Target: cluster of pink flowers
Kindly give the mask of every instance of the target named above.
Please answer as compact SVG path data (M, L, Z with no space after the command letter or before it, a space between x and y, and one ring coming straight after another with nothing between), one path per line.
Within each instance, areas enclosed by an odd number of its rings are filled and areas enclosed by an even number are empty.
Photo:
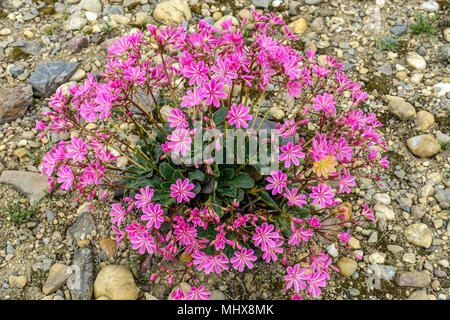
M105 200L113 197L115 188L124 188L133 193L111 206L111 224L118 244L124 239L129 239L133 249L142 254L154 254L168 260L174 260L179 252L190 255L189 269L218 274L231 268L240 272L254 268L258 259L267 263L279 261L286 266L284 294L291 290L293 299L301 299L301 289L313 298L319 296L330 278L329 271L336 270L330 257L321 251L315 238L320 237L335 241L336 245L346 248L351 236L347 231L334 233L328 231L322 224L333 219L331 212L326 218L313 216L306 220L294 211L316 205L326 211L339 204L337 194L349 193L356 184L356 171L366 167L389 167L388 159L379 155L385 142L377 131L381 124L372 113L365 113L356 107L368 98L359 83L351 81L343 71L343 65L327 55L325 65L320 65L313 50L308 51L305 58L288 44L297 39L282 20L273 14L264 16L253 10L254 29L250 39L243 36L246 20L239 26L233 26L230 19L222 23L220 30L203 21L190 33L182 26L171 26L158 30L152 25L148 26L149 38L139 31L123 36L108 49L108 61L102 82L97 82L91 73L82 85L74 85L65 96L60 89L50 100L51 111L44 113L48 121L36 123L36 129L55 134L77 132L69 142L61 141L43 156L42 173L48 176L50 191L59 185L62 190L78 192L81 200ZM274 171L264 180L264 186L253 193L267 190L277 203L286 203L289 209L281 212L286 225L281 229L270 219L253 211L241 210L238 201L222 206L209 201L203 203L198 201L193 180L185 176L170 184L170 197L174 199L173 205L167 206L154 200L157 190L147 185L141 188L127 188L120 185L120 179L140 179L135 170L117 168L117 158L126 158L135 169L149 168L158 171L153 164L156 160L146 156L144 152L108 126L118 120L132 122L141 134L152 123L158 126L152 104L159 117L161 111L156 96L165 94L174 104L166 120L169 128L159 161L164 161L175 155L185 156L194 152L192 144L199 135L223 125L225 132L228 127L248 129L258 113L252 113L271 86L296 98L307 96L297 117L276 125L279 136L291 139L280 147L280 170ZM174 299L207 299L210 293L202 286L194 287L186 294L179 287L170 295ZM337 215L339 229L363 223L356 218L346 219L344 215ZM299 250L305 243L309 254L300 261L294 261L290 254L295 249ZM174 281L174 271L160 264L160 273L152 275L151 281L164 273L168 282ZM211 115L221 107L228 108L222 123L215 123ZM316 123L317 132L311 137L302 136L308 122ZM370 221L376 220L366 203L360 215ZM101 129L87 130L87 124L98 121L102 124ZM192 124L199 120L203 125L202 130L196 130ZM206 174L214 175L207 161ZM145 104L136 101L144 95ZM256 98L250 98L250 92L256 92Z

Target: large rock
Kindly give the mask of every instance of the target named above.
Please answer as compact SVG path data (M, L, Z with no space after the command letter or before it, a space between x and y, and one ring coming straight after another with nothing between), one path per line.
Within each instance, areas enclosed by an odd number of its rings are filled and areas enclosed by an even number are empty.
M409 242L417 246L428 248L431 246L432 242L432 238L433 234L432 233L426 225L422 223L415 223L406 227L404 233L407 240Z
M426 63L425 59L416 52L409 52L406 57L406 59L407 63L415 69L418 70L422 70L426 69Z
M396 282L401 286L416 287L420 288L425 287L429 285L431 281L430 277L427 273L423 272L414 271L412 272L398 272L396 275Z
M23 41L19 41L11 43L11 47L16 48L17 48L28 54L35 56L40 56L42 50L44 46L41 42Z
M0 178L0 182L9 184L17 188L21 192L26 195L29 200L31 204L42 199L46 195L46 191L48 191L47 177L35 172L23 171L6 170L2 172Z
M389 95L385 95L388 102L388 111L392 113L402 120L408 120L415 117L416 113L415 109L410 103L406 102L403 98Z
M90 212L85 210L77 219L75 223L67 230L66 238L74 244L76 245L79 241L84 239L88 235L92 233L95 229L95 222Z
M37 95L46 97L54 93L57 88L62 84L66 82L71 77L78 67L78 63L74 62L69 62L60 61L56 62L50 62L39 64L35 71L28 80L28 82L35 90Z
M395 213L392 209L387 206L380 203L376 203L376 204L374 207L376 218L382 220L395 220Z
M448 209L450 206L450 188L446 188L445 190L441 190L436 193L435 197L438 201L439 202L439 206L443 209Z
M50 268L48 277L43 287L43 292L46 296L54 292L65 284L66 280L71 276L73 272L71 268L63 264L59 263L56 263Z
M307 23L305 19L304 18L300 18L288 25L288 29L295 34L302 34L306 31L307 27Z
M167 1L164 1L157 4L154 10L153 15L154 19L167 25L172 24L179 24L185 21L189 21L192 17L191 11L189 7L188 2L184 0L171 0Z
M24 85L13 88L0 88L0 124L12 121L24 115L32 101L32 97L33 93L31 85Z
M407 145L409 149L412 153L418 157L422 158L431 157L440 152L441 146L437 140L433 136L429 135L418 135L407 140Z
M425 131L431 127L434 123L435 122L434 117L431 113L430 113L426 111L422 110L417 113L417 129L421 131Z
M342 274L347 277L349 277L356 271L357 267L357 263L356 261L352 259L347 257L342 257L337 263L337 265L341 273Z
M79 2L79 7L87 11L99 13L102 11L102 2L101 4L100 0L81 0L80 4Z
M94 291L95 299L104 296L112 300L136 300L138 292L132 272L122 265L110 265L103 268L99 273L94 284Z
M72 268L74 273L67 281L67 285L70 291L71 296L72 300L91 300L93 293L93 262L92 249L87 246L82 248L75 250L72 264Z

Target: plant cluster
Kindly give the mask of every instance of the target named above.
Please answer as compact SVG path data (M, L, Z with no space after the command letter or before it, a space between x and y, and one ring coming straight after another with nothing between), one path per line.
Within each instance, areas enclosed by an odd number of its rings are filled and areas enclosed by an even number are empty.
M108 62L99 82L90 73L83 84L70 87L68 95L58 91L50 100L50 111L43 113L48 119L35 125L43 134L71 132L71 141L61 141L42 158L42 174L48 175L49 187L79 193L79 201L93 201L91 207L102 201L113 200L111 207L111 227L118 243L129 240L134 250L159 258L158 269L149 277L151 281L159 277L174 285L192 278L196 271L219 274L232 268L240 272L254 268L257 261L282 263L286 269L284 292L297 300L304 293L314 298L320 295L335 268L330 256L323 252L324 241L348 249L352 225L364 223L359 219L376 220L366 203L360 212L350 215L348 210L339 205L338 195L350 193L356 185L356 174L366 167L373 171L368 177L376 179L376 167L388 167L389 161L381 155L385 143L376 129L382 125L374 115L358 108L368 97L359 83L353 81L342 71L343 65L328 55L324 64L319 64L314 51L308 51L305 57L291 47L290 42L298 39L274 13L264 16L253 10L254 30L250 36L243 37L246 19L236 27L229 19L216 28L203 21L188 31L182 26L170 26L160 29L150 24L146 33L137 32L123 36L108 49ZM267 124L269 111L261 107L266 98L276 105L287 94L294 97L299 107L286 122L273 125L271 138L258 135ZM261 163L253 161L249 146L256 142L263 146L255 155L269 157L278 167L264 176ZM172 299L206 299L210 292L201 285L186 293L178 286L172 293ZM163 262L175 260L180 253L191 258L182 270L169 269ZM132 139L123 132L119 123L130 122L138 139ZM235 143L227 143L235 129L246 133ZM217 161L218 154L233 155L231 163ZM240 159L236 155L242 146L244 150ZM296 250L304 252L299 259Z

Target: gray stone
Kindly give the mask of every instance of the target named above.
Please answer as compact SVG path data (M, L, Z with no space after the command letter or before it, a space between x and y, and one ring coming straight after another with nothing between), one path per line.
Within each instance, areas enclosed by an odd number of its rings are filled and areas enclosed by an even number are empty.
M74 270L74 274L67 280L67 287L69 288L72 300L91 300L93 293L93 260L92 249L88 246L82 248L78 248L74 253L72 269Z
M12 244L10 243L12 242L7 241L6 248L6 253L9 254L14 254L14 248Z
M42 176L36 172L4 170L0 177L0 182L9 184L15 187L25 195L27 196L31 204L33 204L37 201L41 200L46 194L46 191L48 191L48 184L46 176Z
M431 282L430 276L427 273L423 272L414 271L412 272L398 272L396 275L396 281L398 285L402 286L415 287L420 288L428 286Z
M443 209L448 209L450 206L450 188L446 188L445 190L441 190L436 193L435 197L438 201L439 202L439 206Z
M304 0L305 4L311 5L315 5L319 4L323 2L323 0Z
M408 26L406 25L397 25L399 26L395 26L390 29L390 32L396 36L400 36L406 33L408 29Z
M19 41L11 44L11 47L15 47L19 48L26 53L35 56L40 56L43 48L43 44L29 41Z
M55 213L52 211L48 209L45 210L46 218L46 219L48 223L52 223L54 221L55 217Z
M73 53L75 53L89 46L89 38L86 36L81 35L77 35L66 43L68 49Z
M439 10L439 4L435 1L427 1L423 3L422 3L420 7L420 9L421 9L428 12L435 12Z
M80 4L79 2L79 7L84 10L98 13L102 11L102 2L101 4L100 0L81 0Z
M66 238L70 241L72 241L76 246L79 241L84 239L87 235L92 233L95 229L95 222L90 212L88 211L83 211L76 221L67 231Z
M252 0L253 5L258 9L266 9L268 8L270 4L270 0Z
M395 96L387 95L386 94L386 99L388 102L388 110L399 118L399 119L404 120L408 120L414 118L416 114L415 108L409 103L404 100L403 98Z
M58 62L50 62L39 64L32 76L28 79L28 83L32 85L36 92L38 96L42 96L46 97L54 93L57 88L62 84L68 81L75 72L78 66L78 63L72 62L56 61Z
M6 122L10 122L18 118L23 116L28 108L32 102L32 97L33 93L31 85L26 85L13 88L0 88L0 125Z
M377 68L381 73L388 76L392 75L393 72L391 64L388 61L381 66Z
M124 14L124 10L122 6L114 5L106 5L104 11L105 14L109 16L115 14L123 15Z
M16 78L22 74L25 70L24 66L20 64L14 64L9 70L9 71L14 78Z

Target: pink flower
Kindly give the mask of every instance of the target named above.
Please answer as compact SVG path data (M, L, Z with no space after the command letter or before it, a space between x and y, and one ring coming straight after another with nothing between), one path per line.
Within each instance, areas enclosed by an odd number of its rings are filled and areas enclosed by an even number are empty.
M171 197L176 198L177 198L177 202L180 203L184 200L184 201L188 202L191 200L188 198L193 198L195 197L195 193L188 191L194 189L195 185L189 182L191 181L187 178L182 182L181 178L176 180L176 184L172 184L170 188L172 192L170 193Z
M174 300L181 300L186 297L185 296L182 289L180 288L182 287L178 287L178 288L174 290L171 294L171 298Z
M73 137L70 144L66 146L68 153L65 155L69 158L73 158L73 162L76 162L84 160L84 157L87 153L87 149L86 151L87 144L82 142L84 141L81 138Z
M351 237L348 233L349 232L343 232L345 233L340 233L338 236L339 239L344 243L346 243L350 241Z
M185 96L182 97L182 101L180 105L185 108L187 107L191 107L196 106L201 104L206 95L206 93L203 88L199 87L195 87L193 92L189 90L187 91Z
M292 206L294 205L301 208L303 204L307 204L307 202L303 200L306 199L306 196L302 194L297 195L298 189L299 188L294 188L291 190L290 191L287 187L286 190L286 191L283 195L288 201L287 205Z
M312 230L308 228L309 229L304 230L302 226L298 229L295 228L294 224L292 224L291 227L292 235L289 237L288 244L295 246L294 245L298 246L301 242L302 240L306 242L308 241L310 237L314 234Z
M191 78L189 81L189 85L191 86L195 83L199 86L204 82L208 80L208 76L207 75L209 71L209 68L204 65L206 64L202 61L199 61L197 65L194 61L190 65L184 66L184 70L183 75L186 77Z
M279 156L279 161L285 161L285 168L289 168L292 161L295 166L299 166L299 162L298 158L304 158L305 154L299 150L303 149L302 148L299 144L294 146L293 142L288 142L287 144L282 146L281 149L282 154L280 155Z
M356 185L355 180L355 176L351 176L349 172L348 174L344 168L343 173L345 174L341 175L341 176L338 183L339 185L338 193L342 193L342 191L346 191L344 192L349 193L351 192L350 186L351 187Z
M335 193L331 192L331 187L324 184L320 184L316 187L313 187L312 190L313 191L310 195L310 197L314 199L313 204L320 204L321 207L324 208L328 205L332 205Z
M111 227L113 231L116 235L116 239L117 245L118 247L121 241L124 236L124 232L123 232L119 229L118 229L113 223Z
M176 108L177 109L173 109L170 111L172 115L169 115L168 118L169 123L171 128L175 127L176 129L180 129L185 128L189 126L188 122L186 120L186 116L182 113L180 109Z
M196 287L192 286L190 290L187 294L187 300L209 300L209 296L211 293L210 291L206 290L204 286L203 285L198 287Z
M122 207L121 203L116 203L111 205L112 210L109 214L113 217L112 221L113 225L115 223L119 226L125 219L126 214L126 210L122 208Z
M150 189L149 185L144 188L140 188L140 193L136 193L135 195L135 199L137 199L136 203L135 203L137 208L141 208L145 207L150 203L152 198L154 194L154 189Z
M227 97L227 93L221 91L224 86L223 82L216 82L216 80L212 78L210 82L206 82L202 85L205 91L206 96L206 100L205 102L206 106L210 106L212 103L215 107L219 107L220 105L218 98L222 98L222 99Z
M253 242L254 240L254 245L257 246L261 245L261 249L262 251L266 251L268 247L272 247L276 246L275 242L279 237L279 236L278 232L271 232L274 228L274 226L266 223L263 223L261 227L256 227L255 230L256 234L252 237Z
M235 125L238 130L241 126L248 129L248 125L246 121L251 120L252 116L247 113L250 111L250 108L243 105L244 104L239 104L237 107L235 104L232 104L231 108L228 114L229 121L228 119L228 121L230 125Z
M307 273L308 269L306 268L301 268L300 270L300 265L296 264L292 267L290 266L286 268L287 274L284 278L286 281L286 285L284 290L286 291L293 286L296 293L298 294L300 290L301 288L302 290L306 288L306 284L304 281L310 279L311 275Z
M231 258L230 262L231 262L234 269L238 269L240 273L244 270L245 264L251 270L254 266L252 262L257 260L257 257L253 255L254 251L250 249L248 251L246 248L242 248L241 251L234 251L235 257Z
M368 205L367 207L367 203L364 203L363 209L361 214L367 218L365 219L369 219L368 220L373 222L376 221L376 220L371 209L369 209Z
M268 177L265 179L271 183L266 186L266 190L270 190L273 189L272 191L272 195L276 195L277 194L282 193L283 189L286 185L287 175L285 174L280 170L276 171L272 171L271 173L271 177Z
M152 255L156 250L156 245L152 236L147 232L138 232L134 234L132 235L134 236L130 236L130 241L133 245L132 247L134 250L139 249L139 253L143 255L146 251L147 252Z
M320 289L320 287L325 287L326 285L325 275L321 272L313 272L307 280L308 284L308 289L307 291L310 296L314 298L321 294L322 293Z
M60 166L60 170L57 173L58 178L57 181L58 183L62 183L61 188L63 190L69 190L73 183L74 177L72 170L67 166L63 164L63 165Z
M188 130L182 129L175 129L171 134L166 137L170 141L166 144L174 154L180 154L180 152L182 156L185 156L190 149L191 151L191 147L192 139L190 136L190 132Z
M203 268L207 275L214 271L219 275L223 270L227 270L229 269L228 265L229 261L226 257L221 254L214 256L210 257L200 251L198 251L191 255L194 258L193 263L194 265L198 265L198 269L200 272Z
M315 99L314 98L312 107L316 109L316 111L323 111L326 113L336 113L335 106L336 102L334 101L335 97L326 93L323 94L325 95L317 95Z
M380 166L387 168L389 168L389 161L387 160L387 156L383 157L379 162Z
M150 202L147 207L143 208L142 210L145 214L141 216L141 220L146 221L148 221L146 227L150 229L154 225L156 229L160 228L162 222L164 221L163 212L160 205L158 204L154 205Z
M129 68L124 71L124 79L135 83L139 85L144 83L146 80L145 75L145 71L141 71L141 68L138 66L134 68L132 67Z
M233 71L231 61L228 59L224 59L224 60L220 57L218 57L215 62L215 65L211 67L211 69L215 74L216 75L212 78L218 81L224 81L230 88L232 85L232 80L237 78L237 74Z

